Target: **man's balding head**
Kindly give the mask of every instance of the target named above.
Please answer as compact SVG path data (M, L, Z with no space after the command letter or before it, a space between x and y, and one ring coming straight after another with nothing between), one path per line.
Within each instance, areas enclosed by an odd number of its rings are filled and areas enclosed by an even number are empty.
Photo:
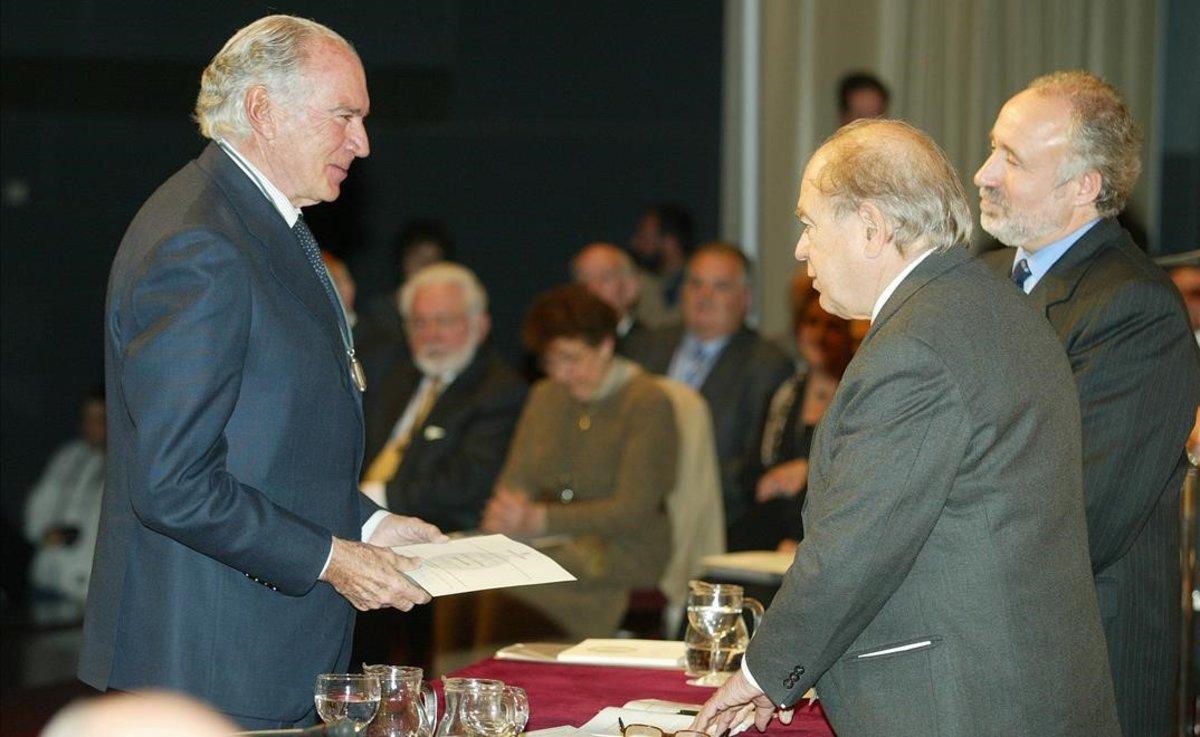
M82 734L91 737L160 737L165 734L174 737L227 737L238 730L237 726L216 711L195 700L181 695L165 692L143 692L106 695L74 703L60 711L43 730L40 737L77 737Z
M866 201L873 202L890 223L895 247L903 254L910 244L919 240L927 241L931 248L943 249L970 239L972 219L961 182L945 154L929 136L909 124L895 120L869 120L863 119L844 126L827 139L810 162L809 171L814 186L827 197L836 212L844 215L854 211Z
M620 321L628 315L640 297L640 284L633 260L626 251L613 244L604 242L594 242L582 248L572 261L572 273L575 281L583 284L616 311Z

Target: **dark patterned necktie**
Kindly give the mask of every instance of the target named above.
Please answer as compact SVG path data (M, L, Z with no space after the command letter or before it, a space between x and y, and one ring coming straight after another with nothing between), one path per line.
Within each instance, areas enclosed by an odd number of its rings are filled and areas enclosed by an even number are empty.
M330 300L342 330L343 315L341 303L335 292L322 258L319 246L313 234L301 215L292 228L310 263Z
M1031 275L1031 271L1029 267L1027 259L1021 258L1014 266L1011 277L1013 282L1022 290L1026 281Z

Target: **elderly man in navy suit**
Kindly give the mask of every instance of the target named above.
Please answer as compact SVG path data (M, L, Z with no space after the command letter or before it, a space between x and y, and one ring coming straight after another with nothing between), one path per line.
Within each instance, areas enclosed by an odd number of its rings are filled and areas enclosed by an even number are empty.
M402 575L417 563L391 552L388 546L444 539L435 526L381 510L356 489L363 452L362 377L347 323L300 207L336 200L352 161L370 153L364 121L370 107L362 64L348 41L322 25L290 16L270 16L243 28L229 40L203 73L195 114L209 147L158 189L135 216L118 250L109 281L105 326L110 458L80 665L80 678L99 689L169 688L206 699L250 729L313 723L312 689L317 673L347 670L355 609L409 608L429 598Z

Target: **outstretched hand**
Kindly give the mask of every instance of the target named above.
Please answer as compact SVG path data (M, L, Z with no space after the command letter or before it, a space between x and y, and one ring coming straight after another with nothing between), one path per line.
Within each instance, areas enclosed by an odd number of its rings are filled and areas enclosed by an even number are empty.
M752 715L754 724L760 732L765 730L776 710L775 704L761 691L752 685L742 672L738 671L729 678L703 706L691 724L691 729L705 732L711 735L719 735L730 729L737 727L745 718ZM790 709L780 711L780 720L785 724L790 724L793 714Z

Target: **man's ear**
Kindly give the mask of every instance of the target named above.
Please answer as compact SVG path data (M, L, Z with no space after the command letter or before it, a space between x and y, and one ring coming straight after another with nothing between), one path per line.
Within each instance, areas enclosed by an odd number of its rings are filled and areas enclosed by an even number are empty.
M251 127L257 135L269 140L275 137L277 130L273 106L266 88L261 85L254 85L247 89L244 100L245 113Z
M477 323L475 339L476 345L482 344L490 332L491 325L490 314L485 311L477 317Z
M1098 198L1102 188L1103 180L1101 175L1096 169L1089 169L1077 176L1071 184L1074 189L1073 194L1073 204L1077 206L1093 205Z
M882 253L884 248L891 239L891 231L883 214L873 202L865 202L860 205L856 215L860 220L864 229L865 249L865 255L871 258L877 257Z

